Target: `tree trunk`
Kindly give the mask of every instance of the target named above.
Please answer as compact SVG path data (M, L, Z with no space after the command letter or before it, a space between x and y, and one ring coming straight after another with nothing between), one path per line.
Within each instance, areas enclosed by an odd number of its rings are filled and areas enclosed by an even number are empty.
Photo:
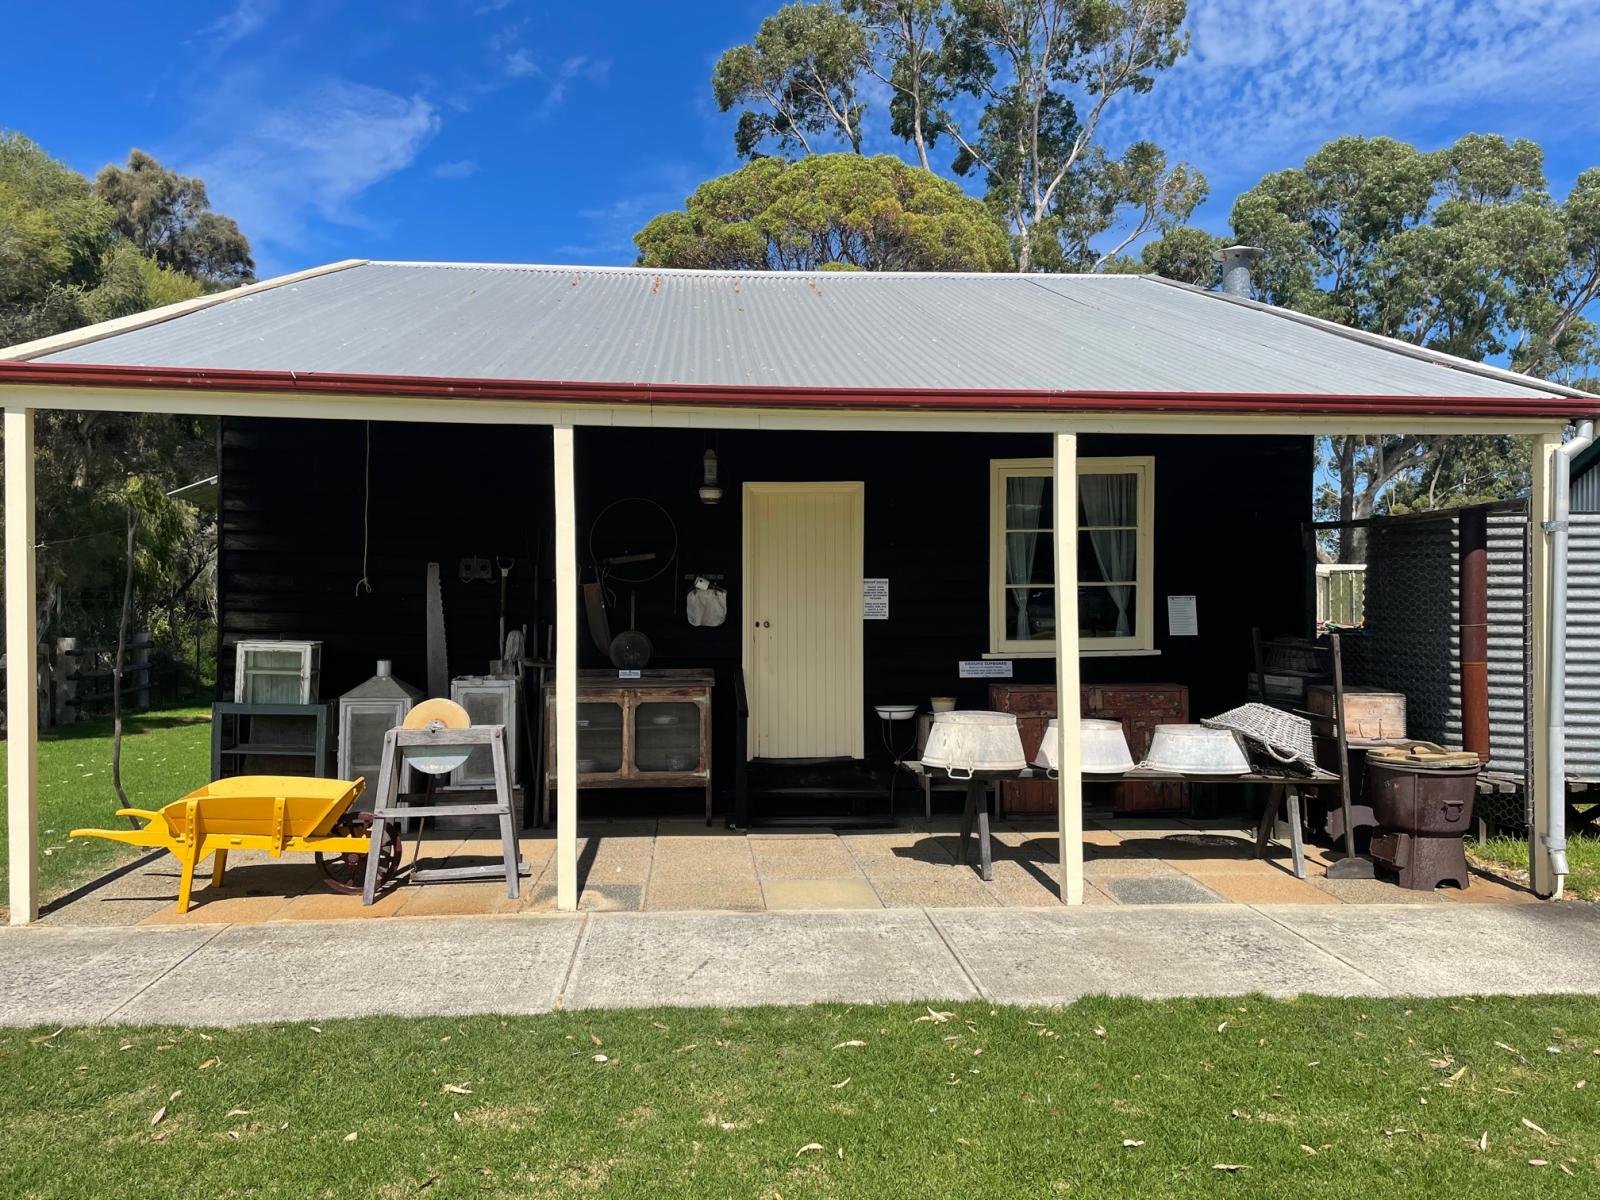
M112 673L113 740L112 757L112 780L119 808L128 808L129 804L121 779L122 739L122 682L134 583L136 516L130 503L127 509L126 558L124 589L120 616L118 639Z
M1350 524L1355 518L1356 495L1355 462L1355 435L1346 435L1339 439L1337 448L1339 500L1338 519L1342 524L1339 534L1339 563L1356 563L1364 561L1365 545L1364 531L1358 530Z

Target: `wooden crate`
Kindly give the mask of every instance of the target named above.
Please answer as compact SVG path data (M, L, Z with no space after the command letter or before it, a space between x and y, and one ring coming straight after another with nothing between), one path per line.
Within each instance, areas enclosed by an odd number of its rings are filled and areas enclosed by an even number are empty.
M1406 738L1406 698L1404 694L1372 688L1346 687L1344 701L1347 738L1367 740L1397 740ZM1316 684L1307 689L1308 710L1332 723L1337 720L1332 685Z

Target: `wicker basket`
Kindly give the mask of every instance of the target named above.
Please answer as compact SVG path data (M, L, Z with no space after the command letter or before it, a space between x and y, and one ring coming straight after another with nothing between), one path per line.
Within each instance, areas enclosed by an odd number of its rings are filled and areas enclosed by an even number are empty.
M1315 767L1315 761L1311 721L1266 704L1251 702L1216 716L1202 719L1201 724L1209 727L1233 730L1264 749L1274 758L1283 763L1296 762L1308 767Z

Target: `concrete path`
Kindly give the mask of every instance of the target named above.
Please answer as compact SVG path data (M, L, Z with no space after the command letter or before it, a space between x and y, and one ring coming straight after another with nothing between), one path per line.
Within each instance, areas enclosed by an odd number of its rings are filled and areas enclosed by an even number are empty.
M919 909L832 912L531 914L170 928L20 928L0 930L0 1024L29 1026L104 1023L236 1024L391 1014L539 1013L559 1008L965 1000L1048 1005L1100 992L1158 997L1249 993L1362 995L1575 992L1600 994L1600 910L1588 905L1291 906L1211 904L1143 908Z

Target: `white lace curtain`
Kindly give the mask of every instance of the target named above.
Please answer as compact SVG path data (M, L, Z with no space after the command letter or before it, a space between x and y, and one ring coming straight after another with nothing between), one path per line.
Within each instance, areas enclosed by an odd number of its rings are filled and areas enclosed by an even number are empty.
M1026 585L1033 582L1033 566L1038 540L1038 528L1042 520L1042 499L1047 478L1043 476L1020 476L1006 480L1007 527L1022 526L1022 521L1013 519L1011 513L1031 514L1031 530L1009 533L1006 541L1007 583ZM1016 611L1014 639L1019 640L1033 640L1035 636L1030 604L1033 589L1025 585L1008 589Z
M1103 578L1111 581L1128 581L1137 578L1137 476L1133 474L1087 474L1080 477L1080 521L1088 530L1090 541ZM1131 611L1133 587L1126 582L1113 585L1107 589L1118 610L1117 636L1129 636L1134 632Z

